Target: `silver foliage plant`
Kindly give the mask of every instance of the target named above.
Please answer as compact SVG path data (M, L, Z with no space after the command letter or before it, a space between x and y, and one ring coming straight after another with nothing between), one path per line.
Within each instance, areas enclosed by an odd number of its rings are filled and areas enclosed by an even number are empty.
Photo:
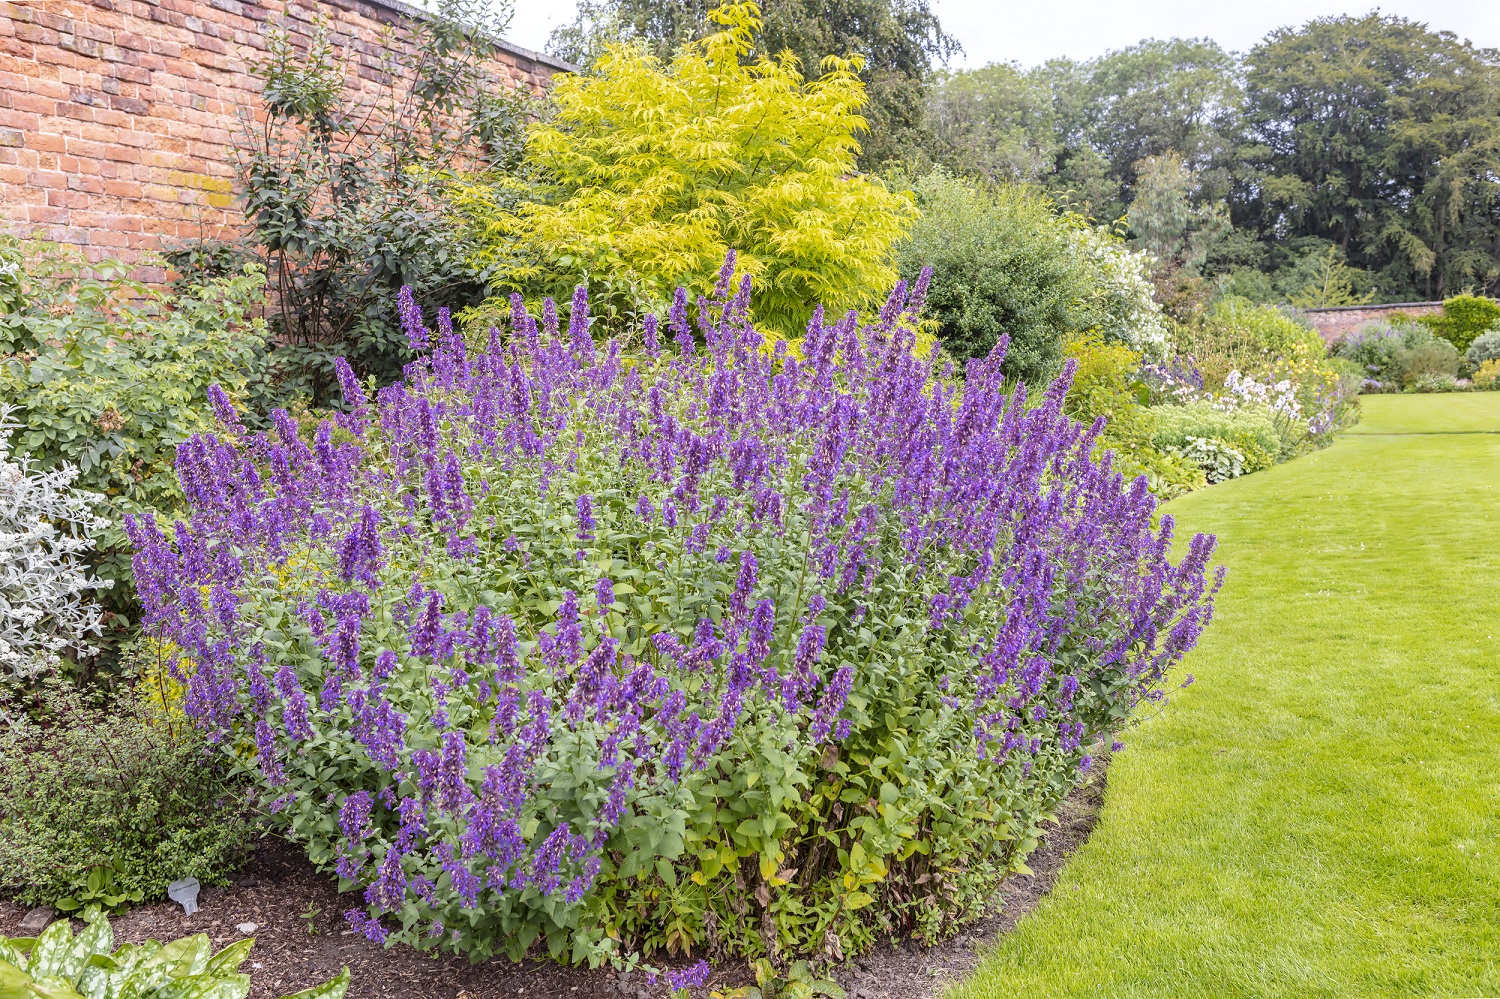
M102 610L88 595L113 583L90 575L85 560L94 547L89 534L108 525L95 511L103 496L72 487L79 470L68 464L53 470L42 469L29 456L12 454L11 436L17 425L9 418L14 408L0 403L0 681L30 678L54 663L66 652L87 656L96 652L88 637L102 634Z

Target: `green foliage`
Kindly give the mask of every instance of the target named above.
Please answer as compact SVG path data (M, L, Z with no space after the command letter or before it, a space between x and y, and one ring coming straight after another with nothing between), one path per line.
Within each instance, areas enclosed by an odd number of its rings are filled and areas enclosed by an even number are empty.
M237 276L210 280L173 299L126 279L124 266L109 261L90 266L68 251L0 236L0 273L10 272L0 285L0 395L16 407L11 417L20 424L12 444L48 468L67 462L81 470L76 485L106 497L101 512L112 524L94 536L100 555L99 576L119 582L103 596L110 610L126 614L131 605L129 558L121 525L124 514L148 509L171 510L182 498L173 467L174 445L215 425L205 403L208 386L218 382L232 397L244 398L266 372L263 323L254 313L264 287L263 275L254 266Z
M125 863L117 859L109 864L98 865L89 871L83 889L74 891L72 895L56 900L52 904L59 912L70 913L95 905L106 912L117 913L144 900L144 890L140 888L130 889L116 883L116 875L126 875L130 873Z
M1257 305L1245 299L1226 297L1215 303L1207 318L1207 324L1225 331L1226 339L1243 339L1255 344L1264 352L1284 357L1300 350L1320 358L1326 351L1324 340L1310 325L1284 310L1266 305Z
M869 98L863 114L870 120L871 132L861 151L860 162L870 168L904 156L925 135L925 103L935 63L944 62L959 49L955 40L943 31L927 0L767 0L759 5L763 24L754 54L775 57L789 51L805 67L817 67L828 54L860 60L858 73ZM574 21L555 30L548 48L577 64L591 67L613 42L638 41L665 63L684 45L713 33L709 12L717 4L694 0L586 0L578 5Z
M1420 321L1433 330L1435 334L1451 343L1460 354L1466 352L1475 339L1484 333L1500 328L1500 306L1492 299L1470 295L1461 295L1444 300L1442 315L1422 317Z
M84 913L85 928L75 937L67 919L54 922L37 938L0 938L0 996L16 999L246 999L251 989L251 977L238 971L253 947L253 939L243 939L214 954L208 934L199 934L164 944L152 940L115 949L111 924L96 907ZM333 980L282 999L343 999L351 979L347 968Z
M1200 176L1175 151L1159 156L1149 157L1136 164L1135 196L1126 217L1136 246L1150 255L1157 298L1171 315L1184 320L1198 313L1212 288L1203 278L1204 266L1213 250L1230 234L1231 226L1224 203L1205 200Z
M1344 338L1333 345L1331 354L1358 366L1364 377L1378 382L1398 385L1402 382L1404 362L1416 349L1432 343L1437 338L1426 325L1406 321L1367 323L1352 335Z
M1212 389L1223 384L1232 372L1249 373L1265 371L1282 359L1296 358L1313 364L1324 357L1326 348L1319 334L1281 308L1256 304L1243 296L1225 296L1217 301L1204 315L1174 328L1173 340L1179 355L1191 358L1193 366L1201 375L1204 386Z
M1136 166L1138 173L1135 194L1127 218L1133 236L1140 248L1151 254L1165 267L1198 277L1216 241L1223 238L1231 226L1222 203L1201 203L1201 181L1177 152L1142 159Z
M928 108L934 136L932 157L955 172L999 179L1035 180L1099 219L1117 219L1135 197L1139 164L1156 156L1179 155L1193 171L1207 171L1207 202L1213 204L1229 190L1223 164L1232 159L1240 102L1233 57L1208 40L1149 40L1087 62L1057 60L1029 69L1003 64L949 74L935 90Z
M1468 391L1472 389L1471 383L1461 381L1451 374L1440 372L1424 372L1419 374L1406 385L1404 391L1411 393L1441 393Z
M1077 223L1059 216L1048 198L1025 187L978 188L943 171L934 171L913 184L922 214L898 254L902 276L912 279L927 265L933 269L926 314L935 319L944 348L960 359L987 356L1002 335L1010 339L1004 367L1007 376L1037 383L1056 373L1068 335L1093 324L1082 304L1088 295L1087 272L1073 253L1072 235Z
M1459 360L1457 350L1451 342L1441 338L1435 338L1411 347L1399 347L1392 358L1400 383L1410 389L1425 380L1429 385L1436 384L1432 379L1451 381L1456 378Z
M1500 358L1493 358L1483 362L1479 367L1472 380L1476 388L1487 390L1495 390L1500 389Z
M51 679L30 691L12 691L0 708L0 844L0 891L26 905L54 905L67 912L95 903L114 909L129 903L164 897L169 882L190 875L207 884L221 884L244 858L254 828L247 812L247 786L229 776L228 769L162 693L173 687L168 669L158 663L134 686L112 696L81 692L73 684Z
M1254 167L1240 196L1241 214L1263 237L1315 236L1337 245L1355 267L1377 274L1384 294L1396 299L1429 299L1470 283L1493 284L1500 276L1493 245L1495 201L1500 194L1500 117L1500 86L1494 53L1404 18L1375 14L1320 18L1300 28L1279 28L1248 53L1245 63L1247 154Z
M1478 368L1488 361L1500 359L1500 329L1494 329L1481 333L1473 339L1465 353L1465 359L1472 368Z
M1241 456L1243 472L1252 472L1269 468L1282 454L1283 439L1270 412L1248 407L1226 411L1203 400L1180 406L1159 406L1151 409L1156 423L1151 442L1158 448L1186 455L1207 454L1195 441L1210 440L1232 448Z
M1356 284L1362 276L1349 267L1336 245L1330 243L1321 253L1305 256L1304 261L1307 266L1300 268L1292 268L1292 274L1280 277L1279 285L1288 290L1287 299L1291 305L1301 308L1322 308L1366 304L1374 299L1374 290L1368 290L1360 294L1355 291ZM1299 282L1296 277L1298 269L1308 272Z
M1215 484L1234 478L1254 470L1246 467L1246 457L1238 448L1212 438L1188 437L1174 452L1181 460L1195 464L1201 469L1208 483Z
M505 19L495 20L478 0L439 0L430 17L411 20L409 45L388 37L375 47L379 61L367 77L363 62L371 57L340 48L325 19L316 18L310 39L278 27L267 31L265 56L251 65L263 88L264 118L246 129L239 167L245 210L253 228L248 240L265 264L278 306L272 317L281 356L316 404L325 404L336 387L332 361L341 354L362 371L386 380L396 377L409 356L394 308L396 291L408 284L433 305L461 306L481 301L485 282L440 201L443 176L458 163L478 163L501 174L515 168L530 104L527 94L491 79L484 68ZM360 90L345 86L351 64L361 67ZM178 251L185 264L195 250ZM212 246L198 255L214 258Z
M780 973L771 961L762 959L754 963L756 985L736 988L723 992L715 991L710 994L710 999L816 999L823 996L827 999L845 999L846 992L834 982L815 977L805 961L794 961L784 974Z
M1204 475L1196 463L1158 449L1154 443L1157 410L1143 405L1147 391L1139 380L1141 356L1122 344L1104 342L1097 334L1086 334L1069 340L1065 355L1077 362L1072 385L1063 405L1067 414L1089 426L1101 415L1108 421L1100 438L1099 448L1115 451L1115 466L1129 478L1145 474L1153 494L1166 500L1204 486Z
M973 70L943 75L935 89L926 114L932 136L932 157L952 172L1000 183L1030 183L1045 180L1055 171L1061 146L1055 134L1053 94L1045 80L1010 63L997 63Z
M554 85L551 114L529 131L529 162L544 182L535 200L519 200L506 178L482 175L455 185L454 204L480 249L477 259L501 291L565 299L577 284L588 285L591 302L616 321L666 307L676 286L707 295L729 250L738 251L738 266L756 279L755 322L785 337L799 336L819 301L832 312L878 304L869 290L894 284L889 249L911 224L910 200L855 172L856 134L866 127L858 112L867 101L856 61L828 57L822 77L806 82L794 57L752 57L760 24L753 3L719 7L710 15L722 30L686 46L666 65L639 44L614 44L601 56L592 75L561 76Z
M958 173L1033 182L1096 218L1112 220L1152 199L1151 162L1176 156L1200 179L1192 203L1200 208L1225 203L1237 230L1214 245L1203 262L1206 279L1237 273L1231 289L1254 300L1318 306L1436 298L1470 286L1491 293L1500 285L1500 73L1500 55L1419 23L1376 13L1323 19L1275 31L1242 58L1198 39L1152 40L1087 61L1055 60L1029 68L1005 64L945 76L928 100L932 139L911 161L935 161Z

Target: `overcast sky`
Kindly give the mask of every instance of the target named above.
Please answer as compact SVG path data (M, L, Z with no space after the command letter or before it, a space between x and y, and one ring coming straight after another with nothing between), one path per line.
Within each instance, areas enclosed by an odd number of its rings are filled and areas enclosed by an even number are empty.
M932 0L943 26L963 44L964 54L951 64L956 68L1013 60L1029 66L1059 55L1084 59L1149 38L1208 36L1230 50L1244 51L1277 26L1302 23L1316 16L1365 13L1377 5L1332 0L1051 0ZM1437 30L1449 30L1484 47L1500 47L1500 0L1388 0L1378 6L1384 12L1424 21ZM573 18L574 0L516 0L516 14L506 35L511 42L533 49L543 49L553 28Z

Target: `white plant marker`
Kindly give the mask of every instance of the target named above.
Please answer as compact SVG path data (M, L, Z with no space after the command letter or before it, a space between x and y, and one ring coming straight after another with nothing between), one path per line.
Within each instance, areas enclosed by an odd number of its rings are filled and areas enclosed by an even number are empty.
M200 886L200 882L195 877L188 877L171 883L168 887L168 896L174 901L180 903L183 907L186 915L191 915L197 911L198 907L197 902Z

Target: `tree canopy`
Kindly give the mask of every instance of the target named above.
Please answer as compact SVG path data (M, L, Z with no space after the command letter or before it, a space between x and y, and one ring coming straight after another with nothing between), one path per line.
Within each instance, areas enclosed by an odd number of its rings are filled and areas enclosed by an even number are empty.
M1228 214L1235 229L1209 247L1193 247L1195 267L1242 293L1265 299L1435 299L1470 290L1493 294L1500 286L1500 54L1405 18L1376 14L1323 18L1275 31L1241 58L1204 39L1147 40L1088 61L1055 60L1038 66L998 65L944 75L929 101L929 156L958 173L1036 183L1099 219L1184 217L1187 206L1162 199L1173 190L1189 190L1193 210ZM1174 157L1191 183L1161 172ZM1133 234L1146 243L1160 238L1160 226ZM1157 170L1142 192L1142 170Z

